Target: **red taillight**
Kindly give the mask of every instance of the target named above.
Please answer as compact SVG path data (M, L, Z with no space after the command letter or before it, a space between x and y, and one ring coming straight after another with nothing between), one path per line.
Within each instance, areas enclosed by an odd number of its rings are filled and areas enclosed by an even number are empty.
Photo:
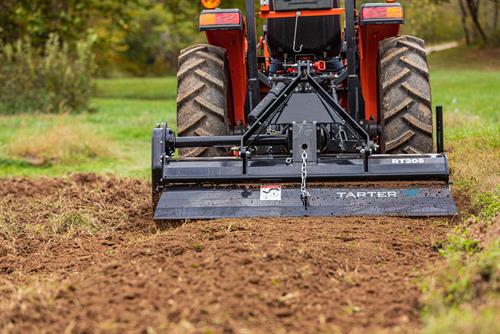
M218 26L226 26L239 25L241 22L241 18L239 13L201 13L199 23L200 27L217 25Z
M238 13L223 13L221 14L216 14L216 20L217 24L223 25L236 24L240 24L240 14Z
M375 19L403 19L403 8L400 6L368 6L363 8L362 13L362 19L366 20Z

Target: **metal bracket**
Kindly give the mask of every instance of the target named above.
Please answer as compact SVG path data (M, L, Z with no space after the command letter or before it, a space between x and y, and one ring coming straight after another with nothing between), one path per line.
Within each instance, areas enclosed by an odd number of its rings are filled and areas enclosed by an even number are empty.
M302 163L302 155L303 151L306 151L308 158L308 162L318 162L317 145L317 126L315 122L311 123L305 123L293 123L292 130L293 154L293 163Z
M444 139L443 118L443 107L441 106L436 106L436 129L437 149L437 153L444 153Z

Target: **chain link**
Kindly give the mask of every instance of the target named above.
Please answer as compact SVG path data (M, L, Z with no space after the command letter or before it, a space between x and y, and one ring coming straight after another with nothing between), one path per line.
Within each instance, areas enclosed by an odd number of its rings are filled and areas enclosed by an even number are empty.
M308 156L306 150L303 150L302 157L301 181L301 199L303 202L305 207L309 207L308 206L310 194L307 190L306 186L307 176L307 164Z

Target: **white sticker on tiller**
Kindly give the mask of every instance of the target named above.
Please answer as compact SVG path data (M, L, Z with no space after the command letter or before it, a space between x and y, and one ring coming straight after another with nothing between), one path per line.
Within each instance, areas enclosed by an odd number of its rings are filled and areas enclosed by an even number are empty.
M281 199L281 186L279 185L262 185L260 189L260 200L263 201L280 201Z

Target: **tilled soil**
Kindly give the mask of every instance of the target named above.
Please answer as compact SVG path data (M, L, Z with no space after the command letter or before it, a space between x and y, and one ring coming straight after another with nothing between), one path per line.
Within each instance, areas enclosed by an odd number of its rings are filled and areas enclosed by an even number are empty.
M419 329L419 286L422 277L439 259L437 250L451 227L442 219L354 218L235 219L186 222L178 225L158 226L153 223L150 211L150 187L146 182L90 175L77 175L68 178L46 179L16 179L0 180L0 332L11 333L125 333L412 333Z

